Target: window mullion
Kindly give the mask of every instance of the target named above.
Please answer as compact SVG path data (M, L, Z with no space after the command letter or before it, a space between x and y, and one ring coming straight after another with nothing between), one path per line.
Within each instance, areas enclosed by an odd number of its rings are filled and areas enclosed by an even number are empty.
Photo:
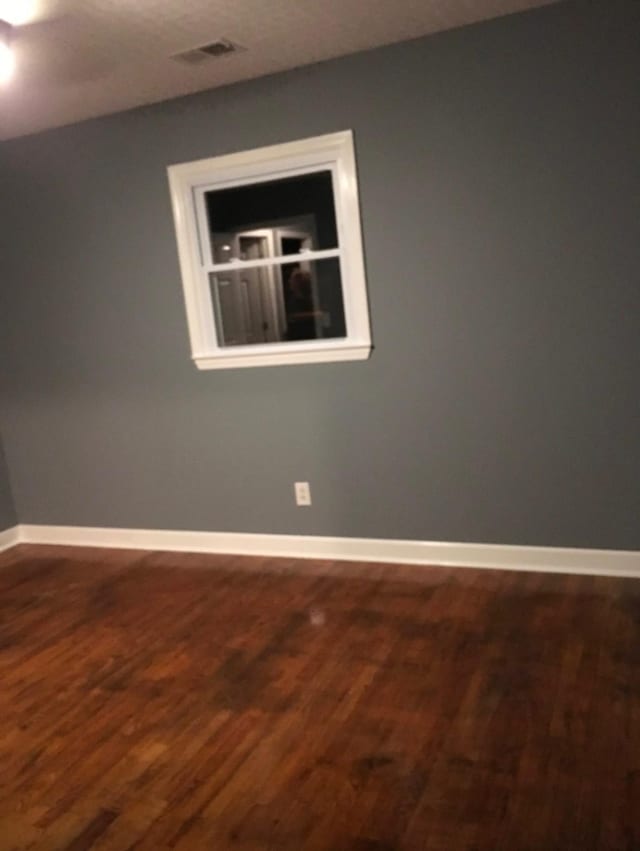
M244 269L269 267L276 265L284 265L340 257L341 253L341 248L307 251L301 253L272 257L260 258L246 261L240 260L221 264L209 263L204 263L203 268L207 273L213 273L241 271Z

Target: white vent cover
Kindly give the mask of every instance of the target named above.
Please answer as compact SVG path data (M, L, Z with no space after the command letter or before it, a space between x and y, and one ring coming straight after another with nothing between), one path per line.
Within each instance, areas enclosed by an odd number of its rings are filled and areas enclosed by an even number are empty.
M206 45L177 54L171 57L177 61L194 65L203 62L212 58L221 58L244 50L246 49L224 37Z

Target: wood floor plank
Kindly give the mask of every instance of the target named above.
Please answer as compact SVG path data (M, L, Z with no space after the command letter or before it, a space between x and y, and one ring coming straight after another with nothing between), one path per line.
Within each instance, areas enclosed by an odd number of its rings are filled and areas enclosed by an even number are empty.
M19 546L0 555L0 851L265 851L638 851L640 844L640 582L624 579L376 565L53 547Z

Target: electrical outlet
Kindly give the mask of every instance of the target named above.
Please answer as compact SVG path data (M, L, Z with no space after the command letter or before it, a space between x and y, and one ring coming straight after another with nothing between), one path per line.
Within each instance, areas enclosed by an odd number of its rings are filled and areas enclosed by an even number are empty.
M311 506L311 499L310 486L308 482L295 482L294 487L296 504L299 506Z

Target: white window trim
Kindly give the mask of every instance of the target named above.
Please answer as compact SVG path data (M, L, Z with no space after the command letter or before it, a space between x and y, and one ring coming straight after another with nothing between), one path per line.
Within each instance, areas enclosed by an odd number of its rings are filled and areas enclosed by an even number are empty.
M367 359L371 351L371 342L355 157L352 131L338 133L170 166L168 174L192 354L192 358L199 369L233 368ZM347 336L341 338L228 346L219 345L209 282L209 273L265 265L264 260L214 263L208 234L202 233L203 211L205 191L259 182L320 170L332 171L339 248L305 252L305 262L334 256L340 258L343 298ZM289 256L270 258L272 264L292 262Z

